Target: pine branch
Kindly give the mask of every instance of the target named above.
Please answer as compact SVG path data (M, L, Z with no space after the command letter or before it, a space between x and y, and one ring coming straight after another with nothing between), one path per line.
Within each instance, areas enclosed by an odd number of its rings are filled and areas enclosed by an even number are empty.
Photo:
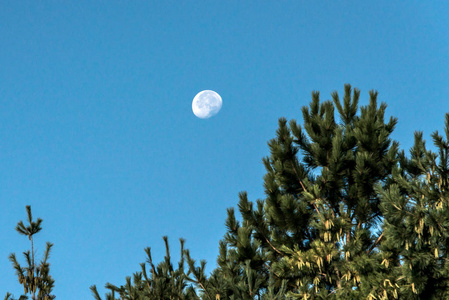
M96 300L102 300L99 294L95 285L91 285L93 286L90 286L90 289L92 294L95 299Z
M375 248L382 238L384 234L384 232L382 232L373 245L368 249L366 253L369 254L370 254L371 251Z
M294 171L299 182L299 183L304 191L307 192L307 190L304 185L301 179L300 178L298 173L294 165L294 163L291 159L290 161L292 168ZM320 214L320 210L319 212L318 208L315 203L312 203L313 206L317 213Z
M307 192L307 190L304 185L301 179L302 178L300 178L295 166L294 165L293 159L292 161L290 158L290 162L293 170L294 170L295 174L296 175L299 182L299 183L304 191Z
M271 246L273 250L275 250L278 254L283 255L283 253L275 247L272 245L272 244L265 235L263 235L265 239L266 242Z

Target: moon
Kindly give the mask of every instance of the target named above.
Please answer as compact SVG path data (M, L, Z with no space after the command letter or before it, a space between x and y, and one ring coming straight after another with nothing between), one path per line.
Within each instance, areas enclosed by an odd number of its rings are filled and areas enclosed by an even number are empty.
M198 118L205 119L209 118L217 114L220 110L222 106L222 99L220 95L214 91L210 90L205 90L198 93L194 98L192 104L192 108L193 112Z

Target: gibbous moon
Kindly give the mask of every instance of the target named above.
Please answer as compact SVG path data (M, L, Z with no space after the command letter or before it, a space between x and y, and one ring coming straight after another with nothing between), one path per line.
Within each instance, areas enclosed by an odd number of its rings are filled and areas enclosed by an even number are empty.
M222 106L222 99L220 95L214 91L210 90L205 90L198 93L194 98L192 104L192 108L193 112L198 118L205 119L209 118L217 114L220 110Z

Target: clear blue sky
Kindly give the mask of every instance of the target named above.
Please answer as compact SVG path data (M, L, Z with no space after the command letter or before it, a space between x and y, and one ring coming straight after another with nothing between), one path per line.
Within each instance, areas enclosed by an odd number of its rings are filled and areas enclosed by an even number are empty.
M443 128L444 113L449 111L449 3L443 1L279 1L1 1L0 9L0 298L8 291L18 296L22 290L7 257L12 252L19 254L29 247L29 241L15 232L15 224L26 217L25 206L30 204L35 217L44 218L43 229L35 238L38 257L42 254L46 240L55 244L50 261L57 299L91 299L89 286L95 283L103 294L105 282L122 284L127 276L140 269L139 264L145 260L144 247L151 245L156 262L162 259L164 250L162 236L168 234L175 258L179 257L178 238L183 237L194 258L208 260L210 271L214 268L220 240L225 233L226 208L236 206L239 192L247 190L252 201L263 197L262 177L265 173L260 159L268 154L266 142L274 136L279 116L301 120L300 108L309 103L312 90L319 90L325 101L335 89L342 93L345 82L362 90L361 104L367 104L369 89L379 90L379 100L388 103L387 114L397 116L400 121L394 136L404 147L410 147L415 129L423 130L427 139L432 131ZM223 97L223 108L215 117L205 120L196 118L191 111L192 98L203 89L215 90Z

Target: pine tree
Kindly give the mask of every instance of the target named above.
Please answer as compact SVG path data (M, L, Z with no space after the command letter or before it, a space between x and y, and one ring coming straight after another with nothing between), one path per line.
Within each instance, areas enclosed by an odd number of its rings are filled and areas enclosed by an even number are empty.
M181 258L177 269L174 268L171 259L170 251L168 241L168 239L165 235L163 238L166 250L166 254L163 261L156 265L153 262L151 251L149 247L145 249L147 256L147 262L150 268L148 273L146 263L141 263L141 272L134 273L132 281L130 276L125 278L126 284L119 287L108 282L105 287L111 291L106 294L106 300L157 300L161 299L174 300L195 300L199 299L193 287L189 283L188 274L185 273L184 266L185 261L184 240L180 238L181 250ZM90 287L95 300L102 300L95 285ZM115 298L117 293L119 298Z
M286 119L280 118L276 138L269 142L270 156L262 160L268 173L264 177L266 199L257 201L255 205L248 200L246 193L241 193L238 208L243 220L238 222L233 209L229 209L226 223L228 231L222 243L219 261L226 262L220 265L221 272L234 272L234 276L242 278L245 268L250 267L256 277L262 278L256 296L266 292L270 276L274 282L274 289L280 289L285 280L289 297L315 299L328 297L360 299L369 295L373 288L370 282L376 282L375 274L381 261L377 250L383 237L380 225L382 218L379 195L375 189L376 184L386 188L391 181L392 171L397 162L398 143L391 141L390 136L397 122L394 117L385 123L385 103L377 104L377 92L370 92L369 104L361 108L358 116L359 91L346 85L342 103L336 92L332 94L333 101L320 102L318 91L313 93L310 108L302 108L304 126L299 126L293 119L288 125Z
M19 221L16 227L16 231L20 234L28 237L31 244L31 249L23 253L25 257L27 266L23 268L17 260L15 253L12 253L9 257L9 259L12 263L18 277L19 283L23 285L25 295L20 296L19 300L24 299L28 299L26 294L30 294L32 300L48 300L56 298L51 293L54 286L54 279L49 274L50 265L48 261L53 244L49 242L46 243L46 249L43 258L39 264L37 265L35 261L34 240L34 235L41 231L41 224L43 220L39 218L34 222L32 218L31 206L26 206L26 208L28 219L28 227L21 221ZM7 300L12 299L12 295L8 293L5 298Z
M402 298L411 299L449 299L449 153L449 114L445 115L445 140L437 131L431 135L437 152L432 152L426 148L422 132L415 132L415 144L410 151L410 159L402 152L400 156L400 165L395 172L395 183L385 190L381 190L382 196L382 208L385 220L383 225L386 239L381 248L384 263L388 268L391 284L387 294L398 295Z

